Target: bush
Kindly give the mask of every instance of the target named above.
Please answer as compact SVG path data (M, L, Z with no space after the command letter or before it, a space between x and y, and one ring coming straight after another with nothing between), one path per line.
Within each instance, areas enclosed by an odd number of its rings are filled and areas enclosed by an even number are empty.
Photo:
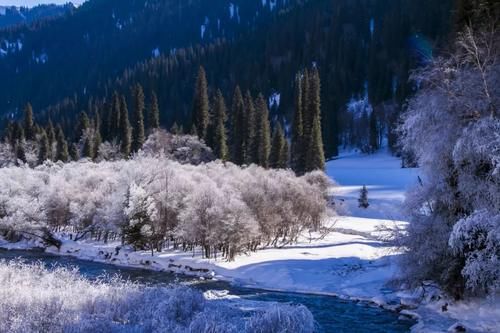
M306 308L274 305L270 311L248 313L217 301L211 302L205 300L200 292L183 286L149 287L119 280L115 278L91 282L81 277L76 270L59 268L49 271L42 264L28 265L21 262L0 262L0 332L12 333L59 332L135 332L139 333L146 332L282 332L298 333L313 331L314 322L311 314ZM244 329L248 321L248 329Z

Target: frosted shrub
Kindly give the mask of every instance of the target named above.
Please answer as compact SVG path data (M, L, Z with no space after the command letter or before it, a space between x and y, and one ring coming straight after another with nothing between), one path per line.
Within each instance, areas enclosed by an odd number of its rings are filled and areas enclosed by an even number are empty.
M123 237L126 242L141 250L160 251L168 247L190 251L197 247L202 249L204 256L212 258L220 255L230 260L239 254L255 250L261 245L271 244L277 246L294 242L302 231L319 228L327 212L327 197L328 181L318 172L298 178L289 170L268 170L255 166L244 168L229 163L213 162L196 166L188 164L180 164L162 156L150 157L140 154L133 159L95 163L84 161L62 164L48 162L34 169L26 167L12 167L0 169L0 230L21 232L26 237L40 236L40 231L65 232L71 234L74 240L92 237L106 241L112 234L115 240Z
M144 144L141 154L148 156L163 156L183 164L187 163L196 165L209 162L215 160L215 156L209 147L195 136L187 135L174 135L164 130L159 129L152 133Z
M276 306L268 312L260 310L254 313L248 313L216 301L206 301L200 292L190 288L178 286L164 287L149 287L122 281L116 278L109 280L90 281L83 278L74 270L59 268L49 271L41 264L29 265L18 262L0 262L0 333L8 333L63 332L68 333L79 332L180 332L288 332L292 333L313 332L314 322L311 314L305 307ZM248 321L248 329L244 329Z
M253 333L275 333L298 332L305 333L310 332L314 332L314 328L315 323L311 313L306 307L289 305L287 306L274 306L264 312L254 316L247 324L247 331Z
M455 253L465 257L466 261L462 273L466 279L466 285L471 291L482 293L494 293L500 291L500 214L493 214L485 210L480 210L457 222L453 229L449 242L450 246Z

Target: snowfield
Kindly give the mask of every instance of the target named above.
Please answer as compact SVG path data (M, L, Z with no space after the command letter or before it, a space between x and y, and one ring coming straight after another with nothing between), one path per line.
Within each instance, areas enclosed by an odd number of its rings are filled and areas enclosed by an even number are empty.
M327 164L327 174L340 185L332 189L332 193L340 202L345 215L331 217L328 222L332 232L326 236L317 234L303 235L298 243L280 248L266 248L253 253L238 255L233 262L222 259L203 259L200 252L165 251L151 256L150 251L136 252L117 243L72 242L66 234L61 250L49 247L48 252L74 256L83 259L120 265L195 275L229 281L243 286L280 291L323 294L368 301L419 319L419 323L413 328L413 332L445 332L454 325L466 328L468 332L500 332L500 303L497 298L479 302L459 303L444 299L438 290L431 294L418 289L412 293L394 290L390 282L398 275L397 259L400 254L387 240L389 228L405 228L404 215L401 209L405 191L417 183L418 169L402 169L400 160L383 151L373 155L363 155L355 153L344 154ZM359 191L363 185L367 186L370 206L366 209L358 208ZM0 243L0 247L23 248L31 244L4 244ZM446 303L447 312L441 311Z

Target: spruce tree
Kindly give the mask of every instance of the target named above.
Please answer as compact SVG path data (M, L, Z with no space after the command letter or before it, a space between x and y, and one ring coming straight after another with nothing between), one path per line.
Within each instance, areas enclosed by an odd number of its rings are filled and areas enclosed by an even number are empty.
M320 77L317 68L313 68L308 74L307 95L307 104L304 106L307 110L304 117L305 121L305 126L306 130L304 131L306 138L310 136L314 124L313 123L317 116L321 117L321 98L320 94L321 88Z
M94 129L97 134L98 132L102 139L102 132L101 134L102 127L101 118L99 110L96 110L94 116Z
M302 79L300 74L298 74L295 81L295 96L294 115L292 127L291 150L291 165L293 170L298 174L303 174L305 167L306 151L304 135L303 112L303 94Z
M198 134L198 131L196 126L194 123L191 127L190 131L190 135L195 136L199 135Z
M180 133L180 129L177 123L178 122L174 122L170 130L170 133L175 135L179 135Z
M303 73L301 83L302 89L302 113L303 131L303 135L306 141L305 144L307 148L307 139L309 136L312 122L310 112L310 79L309 72L306 68Z
M23 122L24 132L26 140L35 140L35 127L33 117L33 111L32 107L30 103L27 103L24 110L24 124Z
M256 144L257 162L261 167L268 168L269 166L269 158L271 145L269 116L269 112L267 104L265 99L263 95L259 94L255 104L257 124L257 131L255 137Z
M148 115L148 119L147 123L149 132L151 132L156 129L160 128L160 114L157 96L155 92L151 92L149 110Z
M113 94L111 104L111 110L110 110L108 123L109 127L108 131L109 135L107 139L111 141L120 136L121 119L120 120L121 112L121 100L119 94L115 91Z
M68 162L69 158L68 145L63 131L60 125L59 124L56 131L57 133L57 141L56 156L55 160L58 161L64 162L64 163Z
M371 152L375 152L379 148L378 139L378 129L376 115L374 110L372 110L369 121L370 135L369 139L370 143L370 148Z
M13 122L9 121L8 121L6 129L6 132L4 136L4 141L12 146L13 146L15 129L15 125Z
M309 106L307 113L309 117L312 117L309 132L305 137L307 141L306 150L307 148L306 156L305 171L308 172L316 170L324 170L325 164L325 159L322 135L321 120L321 102L320 91L321 87L319 73L315 68L309 76L310 83L308 84L309 88L308 100Z
M52 146L52 145L56 140L56 135L54 127L52 122L49 118L48 124L46 130L47 137L50 145Z
M247 125L245 121L245 106L240 88L236 86L233 97L232 106L232 132L231 130L232 138L232 160L235 164L239 165L243 165L246 160L245 129Z
M38 164L43 164L46 160L50 159L50 146L48 138L46 132L42 128L40 135L39 143L38 158L37 160Z
M83 143L83 151L82 149L83 157L86 158L93 159L94 157L93 141L91 136L86 136Z
M283 169L287 168L288 158L288 147L284 133L282 128L280 124L278 123L273 133L272 143L270 155L270 167L277 169Z
M316 115L313 121L313 126L311 131L307 153L306 166L305 172L308 172L316 170L325 170L325 160L323 144L321 128L320 116Z
M213 105L214 109L214 117L213 121L214 125L214 131L213 150L217 157L223 161L227 160L229 156L227 141L227 136L225 124L226 120L227 120L226 109L224 98L220 90L218 90L215 96Z
M101 134L102 138L106 141L106 140L110 141L110 127L111 115L113 107L113 103L108 99L109 100L106 100L102 107L102 111L101 115L102 117L100 129Z
M120 105L120 126L119 130L120 138L120 150L124 158L129 158L131 151L131 132L128 115L128 110L126 100L122 95Z
M52 122L49 118L48 124L46 128L46 132L49 144L49 154L48 158L52 160L54 156L54 150L53 152L54 145L56 142L56 135L54 127Z
M136 152L141 149L145 141L144 118L144 108L145 110L144 94L142 86L137 83L133 90L134 104L133 130L132 147L131 145L132 152Z
M78 140L83 136L90 127L90 121L88 116L86 112L84 111L82 111L79 116L79 121L76 134L76 139Z
M23 163L15 163L18 165L28 162L27 161L24 146L23 141L18 141L16 145L15 152L16 156L16 160L21 162Z
M14 150L17 143L17 142L24 141L25 139L25 135L23 127L17 122L14 124L13 131L12 139L11 145Z
M93 160L95 160L99 155L99 150L102 143L102 137L99 131L96 131L93 138Z
M368 191L366 187L366 185L364 185L361 190L360 192L360 196L358 200L359 206L360 208L364 208L365 209L369 207L368 196Z
M78 146L76 143L72 143L70 148L69 155L72 161L77 161L80 159L80 155L79 151Z
M204 68L200 66L198 74L196 81L195 90L193 101L193 110L192 112L194 129L196 127L198 138L206 140L207 131L209 124L209 106L208 89L208 85Z
M253 153L253 148L255 139L256 127L256 120L255 109L253 99L250 92L246 91L244 99L245 114L244 121L245 119L244 135L245 143L244 141L246 163L248 164L257 163L257 159L256 154Z
M280 163L283 167L281 168L287 168L289 167L290 155L290 149L288 141L285 135L284 145L282 151L281 149Z

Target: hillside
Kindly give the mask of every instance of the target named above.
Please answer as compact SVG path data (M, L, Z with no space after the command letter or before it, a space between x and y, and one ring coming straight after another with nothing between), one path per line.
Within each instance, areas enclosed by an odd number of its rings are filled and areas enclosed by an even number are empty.
M280 96L280 103L271 110L275 119L290 123L293 104L293 79L298 71L313 64L319 67L322 78L323 129L327 156L335 155L338 144L357 144L365 140L352 134L360 121L346 106L350 100L362 100L365 93L380 120L381 132L390 136L392 126L402 103L413 89L408 83L408 71L431 57L433 51L447 36L450 24L451 1L442 2L438 5L431 1L340 1L218 1L210 6L203 2L153 1L144 6L139 1L89 1L69 16L45 24L33 29L21 28L0 34L0 40L23 43L22 49L10 52L0 59L0 73L11 79L0 82L0 100L6 101L0 107L0 113L19 117L22 106L30 100L37 114L46 109L42 118L65 122L65 131L71 131L77 114L88 107L88 101L106 98L115 88L127 94L130 86L140 81L146 91L155 90L160 103L162 124L168 128L175 122L189 128L194 79L199 63L206 68L211 87L221 89L227 100L231 98L235 85L268 96Z
M70 3L69 4L60 6L56 5L41 5L30 8L8 6L0 5L0 29L10 28L21 25L30 24L37 21L48 19L53 19L68 14L76 8Z

